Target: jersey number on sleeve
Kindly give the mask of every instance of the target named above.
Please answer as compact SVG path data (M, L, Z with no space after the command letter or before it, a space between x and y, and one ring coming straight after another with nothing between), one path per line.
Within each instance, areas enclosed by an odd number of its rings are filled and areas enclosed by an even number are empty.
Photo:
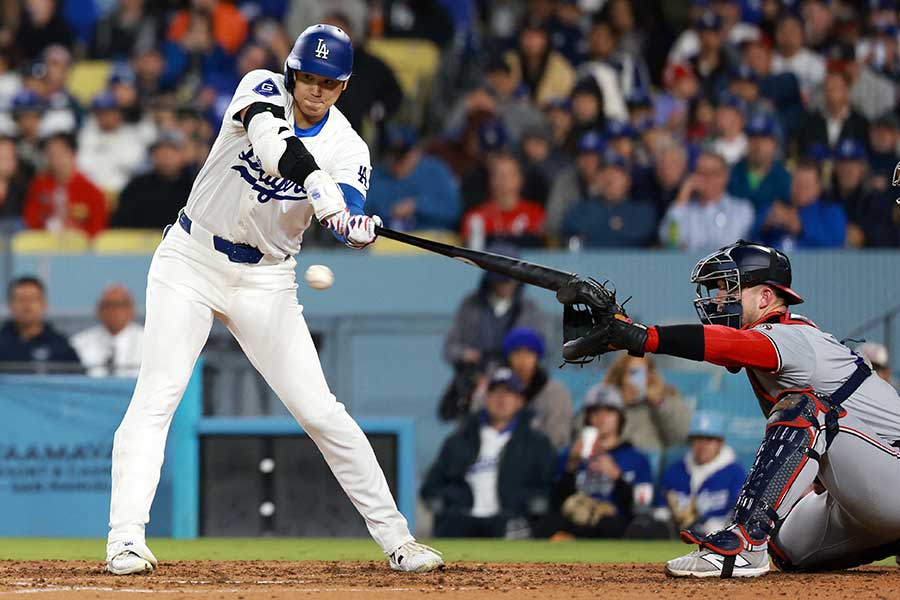
M365 166L360 166L358 174L358 180L363 186L368 191L369 183L368 179L369 175L369 169Z

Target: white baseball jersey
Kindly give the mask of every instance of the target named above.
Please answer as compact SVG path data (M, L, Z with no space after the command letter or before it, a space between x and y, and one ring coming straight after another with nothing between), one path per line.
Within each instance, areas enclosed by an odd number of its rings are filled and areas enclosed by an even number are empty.
M254 70L245 75L238 86L225 114L219 134L202 169L195 180L186 208L186 214L201 227L225 239L254 246L265 254L283 258L299 252L304 231L308 228L314 215L313 208L302 185L286 179L267 176L255 155L244 126L236 116L245 108L256 102L273 104L284 109L286 120L291 124L320 168L329 173L337 183L349 186L365 197L371 172L369 148L337 108L331 107L325 118L313 127L303 130L294 125L292 97L285 88L283 75L266 70Z
M762 401L770 402L782 390L811 387L816 393L833 394L856 370L857 356L846 346L840 343L834 336L819 329L810 321L799 315L789 314L779 322L763 322L751 328L763 334L773 342L779 358L779 367L773 372L756 369L748 369L748 375L755 391ZM874 374L868 377L841 405L866 424L888 443L900 439L900 398L892 386Z

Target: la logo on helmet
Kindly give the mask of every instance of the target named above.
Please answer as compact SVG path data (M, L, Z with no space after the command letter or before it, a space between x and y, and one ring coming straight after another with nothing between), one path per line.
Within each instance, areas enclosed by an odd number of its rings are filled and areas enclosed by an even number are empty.
M318 40L317 47L315 52L315 56L322 59L327 60L330 51L328 49L323 39L319 38Z

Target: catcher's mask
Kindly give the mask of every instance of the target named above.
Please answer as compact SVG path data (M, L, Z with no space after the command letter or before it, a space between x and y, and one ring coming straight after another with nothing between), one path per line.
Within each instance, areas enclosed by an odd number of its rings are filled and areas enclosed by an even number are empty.
M691 274L691 282L696 284L695 308L701 321L706 324L717 324L737 328L742 327L741 289L763 284L767 284L775 288L788 305L803 303L803 299L790 288L792 278L790 262L784 253L769 247L740 240L736 243L722 248L702 259L696 264Z

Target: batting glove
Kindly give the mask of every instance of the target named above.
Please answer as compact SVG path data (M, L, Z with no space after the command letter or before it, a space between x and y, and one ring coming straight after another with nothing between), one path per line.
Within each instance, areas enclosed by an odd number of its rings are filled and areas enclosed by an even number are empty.
M362 249L374 242L377 237L375 230L376 225L381 226L382 222L379 216L370 217L363 215L351 215L348 209L344 210L324 219L321 223L328 229L343 237L347 246L357 249Z

